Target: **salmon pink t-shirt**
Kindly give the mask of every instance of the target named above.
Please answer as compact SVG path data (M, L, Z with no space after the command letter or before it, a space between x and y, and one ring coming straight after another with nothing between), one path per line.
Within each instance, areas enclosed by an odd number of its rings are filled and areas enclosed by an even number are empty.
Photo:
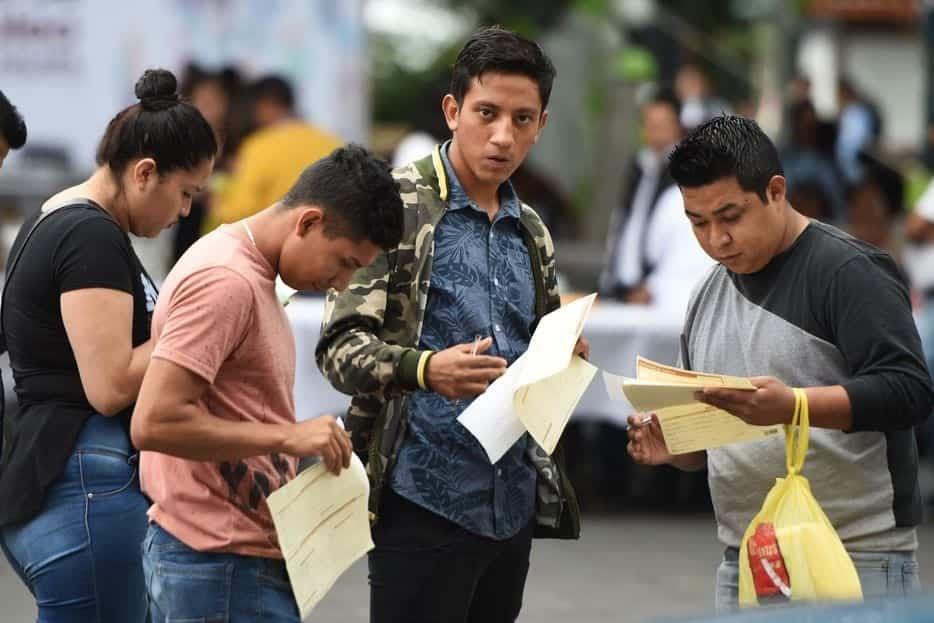
M293 392L295 369L295 345L290 323L275 293L275 270L239 227L223 226L194 244L171 271L164 284L154 312L152 324L153 357L170 361L210 383L201 398L202 407L217 419L218 428L230 420L283 424L295 422ZM141 486L153 502L148 517L194 550L231 553L268 558L282 558L266 498L296 475L297 458L276 454L219 462L187 460L155 452L141 453Z

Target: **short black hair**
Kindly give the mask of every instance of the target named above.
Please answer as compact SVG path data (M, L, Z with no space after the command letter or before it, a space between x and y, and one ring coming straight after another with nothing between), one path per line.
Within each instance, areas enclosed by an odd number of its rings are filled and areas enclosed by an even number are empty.
M755 192L763 201L767 201L767 188L769 180L776 175L785 175L775 146L754 120L735 115L719 115L705 122L690 132L675 148L669 158L669 172L679 187L693 188L708 185L724 178L735 177L740 187L747 192Z
M284 77L277 75L268 75L258 79L251 87L251 94L254 102L261 100L270 100L276 102L290 111L294 110L295 104L294 90L290 82Z
M306 205L317 205L324 209L328 218L326 231L331 237L343 236L355 241L368 240L385 250L397 247L401 240L403 229L403 208L399 185L391 175L389 164L359 145L350 144L335 151L306 168L279 204L286 209Z
M18 111L12 104L4 94L0 90L0 133L11 149L19 149L25 144L27 137L27 129L23 118Z
M139 102L122 110L110 121L98 147L96 158L98 166L107 165L118 177L133 159L146 157L153 158L160 175L180 169L191 170L216 155L218 144L213 130L197 108L179 97L177 80L172 72L162 69L150 69L145 71L134 87Z
M453 67L450 87L450 91L459 105L461 105L473 79L489 72L508 74L516 74L528 77L538 85L543 111L547 106L556 72L552 62L537 43L499 26L493 26L475 31L459 52Z
M661 86L652 90L649 95L642 104L642 108L652 105L665 105L670 107L674 113L676 118L680 119L682 104L674 89L668 86Z

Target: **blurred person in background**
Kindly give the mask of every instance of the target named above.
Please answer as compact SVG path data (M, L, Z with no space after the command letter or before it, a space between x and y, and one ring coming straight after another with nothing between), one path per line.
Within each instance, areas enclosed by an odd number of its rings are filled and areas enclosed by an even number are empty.
M833 144L830 138L831 129L819 120L813 103L808 99L801 99L792 104L789 111L790 132L788 142L778 151L787 180L789 196L796 196L799 200L791 202L795 209L809 217L838 222L844 218L845 204L843 185L833 159ZM814 201L827 205L820 205L820 215L813 213L819 209Z
M887 252L900 264L903 258L904 237L901 230L901 219L905 197L905 178L901 173L884 162L867 153L862 153L859 158L864 171L862 179L847 190L847 207L845 227L851 234Z
M212 127L219 143L219 150L212 180L216 179L219 172L227 169L229 156L227 141L231 102L238 92L240 81L236 70L230 69L217 72L208 71L191 62L187 67L182 79L181 94L191 102L202 114ZM210 198L210 188L205 192L194 198L189 215L181 220L173 229L173 250L166 270L170 269L200 235L204 222Z
M631 304L651 304L657 309L675 314L683 313L691 289L710 264L696 240L690 226L684 217L684 207L681 194L668 172L668 156L682 135L680 102L670 89L661 88L652 93L641 109L643 146L636 156L628 173L624 198L613 214L606 246L606 260L600 278L601 295Z
M211 231L221 224L240 220L257 212L281 199L307 166L330 153L343 143L340 139L300 119L297 115L292 85L283 77L271 75L261 78L250 87L251 116L257 130L244 138L237 150L229 179L215 191L202 233Z
M730 112L730 106L722 99L714 95L709 77L700 65L693 63L685 63L677 72L674 84L675 92L681 103L680 121L684 129L690 130L707 120L717 115Z
M905 264L920 300L920 308L917 317L917 323L928 368L934 372L934 179L928 183L923 193L905 220L905 233L908 244L905 250ZM934 420L929 420L922 432L922 440L930 462L934 452ZM933 502L929 498L928 505Z
M789 203L801 214L807 217L826 222L832 222L834 213L833 205L823 186L814 182L797 183L793 188L789 188L787 196Z
M23 118L17 110L0 90L0 168L11 149L19 149L25 144L27 137L27 129Z
M855 185L865 177L866 169L862 155L873 153L882 134L882 117L877 107L865 94L861 93L849 79L843 78L838 81L838 92L839 111L837 137L835 149L837 164L847 185Z
M0 547L37 602L39 622L134 623L146 619L146 591L140 557L149 503L140 490L137 475L138 455L129 438L130 415L151 355L150 322L158 292L132 248L128 234L152 238L187 214L194 196L202 190L213 165L217 145L212 128L195 107L179 99L176 78L166 70L148 70L135 85L139 102L119 112L109 123L97 150L97 168L88 180L53 196L23 225L12 248L2 309L2 330L9 351L19 410L6 418L0 474Z

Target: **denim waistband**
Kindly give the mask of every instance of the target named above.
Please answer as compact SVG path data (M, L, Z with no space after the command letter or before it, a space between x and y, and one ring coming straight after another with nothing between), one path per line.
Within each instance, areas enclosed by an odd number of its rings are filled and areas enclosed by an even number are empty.
M136 450L132 446L123 417L119 416L109 417L94 413L88 418L77 439L74 446L74 451L96 449L120 453L129 456L136 454Z

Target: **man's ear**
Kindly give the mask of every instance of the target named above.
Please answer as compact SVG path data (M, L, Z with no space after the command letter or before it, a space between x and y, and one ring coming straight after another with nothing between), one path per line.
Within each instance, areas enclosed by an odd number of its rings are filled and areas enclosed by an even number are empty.
M786 179L780 175L773 175L770 179L767 185L766 193L770 203L783 203L786 196Z
M544 110L540 116L539 123L533 143L537 143L542 131L545 127L547 123L549 115L547 110Z
M452 94L446 94L442 100L441 107L448 127L451 132L453 132L457 130L460 111L460 107Z
M316 227L323 227L326 220L326 212L316 205L310 205L308 206L291 209L299 210L298 217L296 221L296 233L299 237L303 237Z

